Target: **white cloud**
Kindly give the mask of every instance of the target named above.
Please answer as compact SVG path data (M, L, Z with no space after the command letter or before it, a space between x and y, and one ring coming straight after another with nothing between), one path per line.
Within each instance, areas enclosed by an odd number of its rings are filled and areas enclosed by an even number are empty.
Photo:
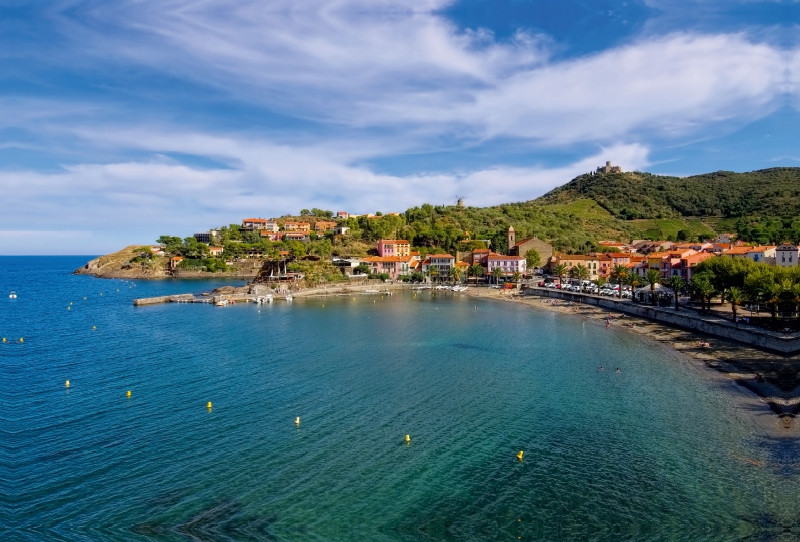
M766 44L751 42L746 35L701 35L679 34L645 39L587 57L558 62L550 60L547 38L522 34L507 42L499 42L486 30L460 31L438 11L451 1L377 0L275 0L266 5L253 0L240 1L138 0L133 3L115 3L94 11L95 18L107 28L129 31L93 36L95 54L122 56L225 89L240 98L303 117L361 127L385 127L435 135L455 133L477 139L504 136L532 138L542 143L563 144L579 141L612 142L638 131L676 136L696 131L709 123L738 117L744 122L771 112L786 93L800 94L785 52ZM131 28L138 32L136 47L131 47Z

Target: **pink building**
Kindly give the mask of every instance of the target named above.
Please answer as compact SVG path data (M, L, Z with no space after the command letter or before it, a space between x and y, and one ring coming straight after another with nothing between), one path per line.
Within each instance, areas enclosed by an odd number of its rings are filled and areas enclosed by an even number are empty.
M379 256L384 257L398 256L405 257L409 256L410 252L410 243L406 240L380 240L377 244L377 248Z
M382 256L362 258L361 262L370 266L371 274L387 273L390 277L390 279L395 280L401 276L408 275L415 270L419 260L416 256L407 255L405 256Z

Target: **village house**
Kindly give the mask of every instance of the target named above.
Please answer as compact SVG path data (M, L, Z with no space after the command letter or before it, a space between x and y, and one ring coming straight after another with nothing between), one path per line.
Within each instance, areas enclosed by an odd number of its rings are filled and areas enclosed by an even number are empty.
M685 256L680 259L680 266L679 275L688 283L691 281L694 273L694 268L703 261L715 257L714 253L708 252L700 252L698 253Z
M419 256L403 255L405 256L379 256L362 258L361 262L369 265L372 274L387 273L391 280L396 280L401 276L409 275L416 267L415 262L419 260Z
M224 251L223 247L215 246L209 246L209 254L214 257L218 257L222 255Z
M615 253L603 253L597 254L598 264L599 262L598 275L607 279L617 265L626 265L630 263L631 259L630 254L624 253Z
M334 228L334 234L337 235L346 235L350 228L345 226L338 226Z
M793 267L798 265L798 259L800 256L800 250L796 245L788 243L783 243L776 248L776 265L780 267Z
M280 227L276 219L271 219L266 222L265 226L265 230L272 232L276 232L280 231Z
M346 220L346 219L350 218L351 215L348 213L344 211L337 211L336 216L337 219L342 219Z
M616 241L600 241L597 245L610 249L615 249L621 252L630 252L630 246L625 243L620 242Z
M302 241L308 239L308 234L304 231L293 231L289 232L285 232L282 239L289 240L297 240Z
M589 270L589 280L596 280L599 276L599 258L595 255L571 255L556 253L550 260L547 267L550 273L553 273L556 267L561 264L566 264L567 275L575 267L581 264Z
M437 269L439 278L445 278L449 277L455 264L455 257L449 254L430 254L422 264L422 271L427 272L432 268Z
M171 270L174 271L178 268L179 264L184 260L184 257L180 256L176 256L171 258L170 259L169 265Z
M720 233L715 240L717 244L718 243L725 244L730 244L734 242L736 235L732 233Z
M379 240L377 244L378 256L408 256L410 252L410 244L408 240Z
M775 264L776 250L777 246L768 246L763 245L754 247L746 246L735 246L722 254L726 256L734 258L748 258L756 262L774 265Z
M326 231L333 230L337 225L337 223L332 221L319 221L314 224L314 231L319 235L323 235Z
M503 272L504 276L511 276L515 273L519 273L524 276L526 272L526 258L521 256L502 255L495 253L490 253L487 257L487 263L486 270L487 276L492 275L495 269L499 269Z
M252 231L257 230L261 230L266 228L267 220L262 218L247 218L242 221L242 229Z
M267 239L271 241L278 241L282 240L285 234L284 232L277 232L268 230L264 230L260 232L262 240Z
M474 249L472 253L472 260L473 264L480 265L484 267L488 267L488 256L492 253L490 249L486 248L487 249Z

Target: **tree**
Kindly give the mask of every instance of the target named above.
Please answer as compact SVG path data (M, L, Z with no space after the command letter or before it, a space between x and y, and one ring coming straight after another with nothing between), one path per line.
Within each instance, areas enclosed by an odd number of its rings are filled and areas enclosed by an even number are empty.
M473 273L476 278L476 282L477 284L477 279L485 275L485 269L482 265L478 264L473 264L472 269L473 269Z
M655 286L660 283L661 275L659 271L655 269L650 269L647 273L645 278L647 283L650 285L651 300L651 304L656 305Z
M439 276L439 270L437 266L433 265L429 265L427 272L428 276L430 277L432 282L437 276Z
M667 281L667 285L672 289L674 293L675 309L677 312L679 309L679 292L684 288L686 284L684 279L678 275L672 275Z
M621 264L617 264L612 270L611 274L611 278L613 282L620 285L618 296L621 298L622 292L621 286L627 276L629 271L628 268Z
M505 275L500 267L495 267L493 271L492 272L492 276L495 278L496 284L499 284L499 280Z
M706 302L710 310L710 302L716 292L714 287L708 275L704 273L697 273L692 279L692 289L695 295L699 297L701 301L701 313L706 314Z
M777 318L777 312L781 294L782 293L782 289L780 285L774 282L770 282L762 286L762 295L766 302L769 306L771 311L771 316L773 319Z
M571 271L573 277L578 279L582 281L587 280L591 277L591 272L588 267L582 264L578 264L578 265L574 267Z
M554 270L559 279L559 284L563 283L563 278L566 274L567 272L567 268L566 264L562 263L556 265Z
M157 243L165 245L165 252L169 254L179 254L182 248L183 243L180 237L176 237L163 235L158 238Z
M460 282L461 277L462 273L461 269L455 266L451 269L450 274L451 278L456 282Z
M522 277L522 275L519 271L515 271L512 276L512 279L515 284L518 284Z
M595 284L599 287L597 288L602 288L606 283L607 285L607 280L604 276L600 276L595 280Z
M370 274L371 270L369 265L365 263L361 263L356 267L354 269L354 274L359 275L366 275Z
M528 269L532 269L540 267L541 263L541 257L539 253L534 249L530 249L526 254L525 259L526 257L526 265Z
M727 299L731 304L731 308L734 322L738 328L737 312L737 308L743 301L744 297L742 289L735 286L730 287L727 293Z
M631 270L627 278L627 283L631 288L631 300L635 300L636 289L639 284L641 284L641 280L637 273Z

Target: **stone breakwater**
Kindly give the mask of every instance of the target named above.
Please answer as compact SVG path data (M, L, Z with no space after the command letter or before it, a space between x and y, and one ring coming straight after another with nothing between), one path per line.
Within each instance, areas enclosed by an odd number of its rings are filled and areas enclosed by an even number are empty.
M281 288L273 289L263 285L250 285L238 288L234 287L226 287L216 290L209 295L199 296L192 294L184 294L135 299L133 303L136 306L142 306L173 302L178 303L216 303L222 301L238 303L243 302L257 302L267 296L273 296L273 299L285 299L289 295L293 297L304 297L334 295L361 294L377 294L412 288L410 284L398 283L381 283L371 284L367 283L359 285L331 286L290 290Z

